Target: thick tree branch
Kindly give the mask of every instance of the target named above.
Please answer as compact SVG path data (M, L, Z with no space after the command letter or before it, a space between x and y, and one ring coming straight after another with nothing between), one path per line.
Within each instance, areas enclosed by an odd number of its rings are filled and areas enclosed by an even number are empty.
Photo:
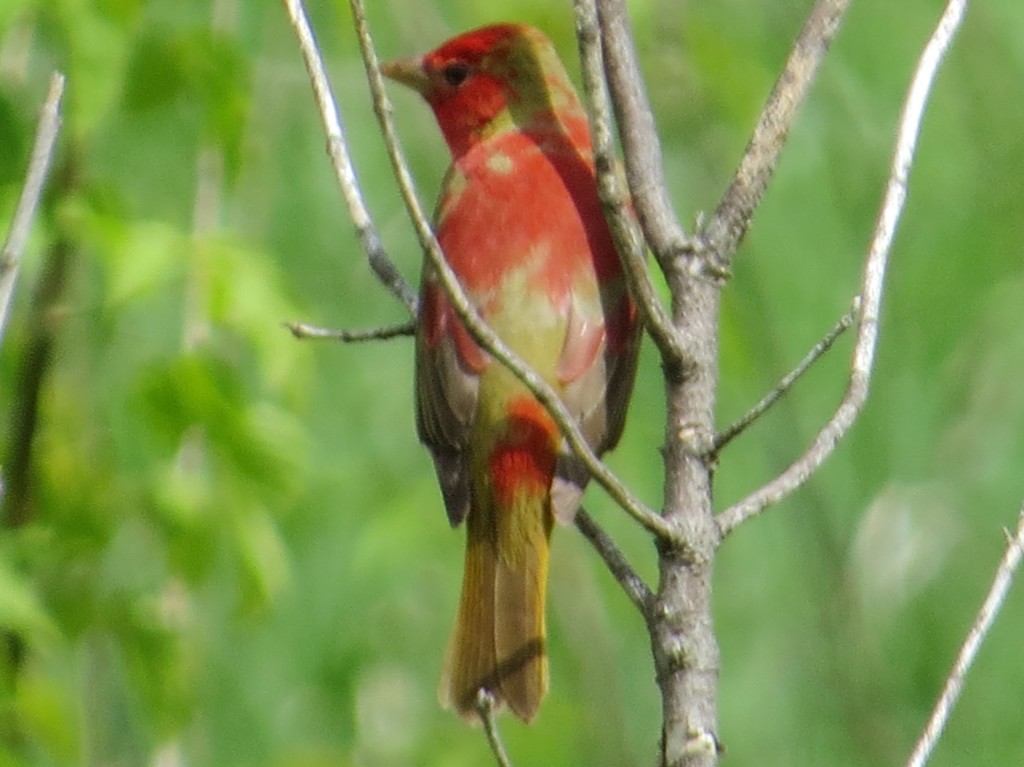
M22 255L27 242L35 212L47 175L60 126L60 106L65 80L62 74L55 72L51 77L48 93L43 105L37 126L34 145L19 200L0 257L0 343L2 341Z
M819 0L809 16L765 105L733 180L712 216L700 233L706 251L717 262L714 266L727 273L733 257L765 192L798 111L805 99L830 45L850 4L850 0Z
M589 115L599 190L606 218L616 243L632 293L638 305L645 326L660 352L665 365L676 367L682 365L685 358L681 340L652 283L645 256L645 244L637 227L622 180L615 154L611 109L603 75L603 60L595 0L574 0L576 26L584 88Z
M1019 513L1016 531L1012 536L1007 532L1008 544L987 595L963 643L924 731L918 741L906 767L923 767L927 762L957 702L967 675L981 646L1000 611L1008 591L1024 554L1024 505Z
M796 367L780 380L778 384L742 417L715 437L713 451L716 455L732 440L750 426L784 395L814 363L824 355L844 332L851 327L858 315L857 300L853 307L843 315L837 323L807 354Z
M720 275L706 271L706 260L697 257L696 245L675 219L664 178L659 140L637 63L624 0L598 0L598 19L605 72L622 145L628 187L645 237L666 277L671 295L671 324L678 337L684 365L664 365L666 398L664 517L681 531L686 548L659 547L659 583L648 622L655 672L661 694L662 726L659 754L660 767L709 767L717 763L717 688L719 653L712 625L711 593L712 565L717 532L712 514L710 450L713 438L713 418L717 373L717 333Z
M937 71L961 24L967 0L950 0L919 60L901 114L890 175L865 264L860 295L861 310L847 389L835 413L818 434L810 448L780 475L746 498L719 514L717 521L721 536L726 536L740 524L782 499L802 485L833 451L859 415L867 396L877 342L879 315L884 285L884 277L894 235L903 211L907 194L908 179L920 130L921 121Z
M417 294L404 279L387 254L363 198L342 126L340 114L332 94L322 59L301 0L284 0L292 25L295 30L327 136L327 149L344 199L362 247L368 259L371 269L384 286L404 305L411 315L415 316L417 308Z
M403 155L391 117L391 107L384 90L378 61L367 25L362 0L350 0L358 36L368 74L375 111L380 122L386 145L406 207L427 256L435 270L456 314L474 340L516 376L547 409L560 428L569 446L585 465L592 476L621 507L649 531L663 540L676 541L678 537L667 522L642 502L595 454L570 413L554 389L516 355L483 320L470 302L439 246L415 191L414 184Z

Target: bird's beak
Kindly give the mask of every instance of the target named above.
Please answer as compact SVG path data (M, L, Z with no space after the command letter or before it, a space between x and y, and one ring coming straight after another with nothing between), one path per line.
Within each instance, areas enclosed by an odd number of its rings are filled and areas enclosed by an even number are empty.
M386 77L409 87L421 94L425 94L429 88L430 82L424 69L422 57L406 57L393 59L385 62L381 65L381 72Z

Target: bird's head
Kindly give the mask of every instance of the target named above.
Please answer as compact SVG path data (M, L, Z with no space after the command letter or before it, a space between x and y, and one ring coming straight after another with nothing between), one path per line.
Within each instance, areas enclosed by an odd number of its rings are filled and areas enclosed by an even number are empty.
M580 117L582 109L555 50L546 36L535 28L520 24L499 24L471 31L450 39L434 50L421 56L396 59L383 63L382 70L387 77L415 89L432 108L453 155L458 156L482 139L508 129L530 130L546 123L553 123L567 112Z

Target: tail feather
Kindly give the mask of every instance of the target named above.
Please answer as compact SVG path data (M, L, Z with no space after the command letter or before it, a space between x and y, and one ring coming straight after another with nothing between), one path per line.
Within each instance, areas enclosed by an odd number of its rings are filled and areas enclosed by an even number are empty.
M550 491L554 472L557 429L548 420L533 417L514 419L505 439L494 446L488 457L488 481L474 485L467 522L467 544L460 606L439 689L440 702L471 721L477 718L475 703L481 687L491 692L498 706L506 705L521 719L528 722L534 717L548 688L545 609L550 537L554 519Z
M548 688L548 673L546 647L545 602L549 544L546 536L528 548L527 554L515 563L508 563L500 559L496 568L495 591L495 627L494 632L497 668L501 683L501 697L519 718L528 722L533 719Z
M462 717L471 720L476 718L475 703L477 692L480 688L489 689L497 699L499 692L494 637L495 604L494 593L496 559L493 542L480 532L471 512L467 526L468 530L461 598L455 625L448 647L438 691L438 697L443 707L453 709Z

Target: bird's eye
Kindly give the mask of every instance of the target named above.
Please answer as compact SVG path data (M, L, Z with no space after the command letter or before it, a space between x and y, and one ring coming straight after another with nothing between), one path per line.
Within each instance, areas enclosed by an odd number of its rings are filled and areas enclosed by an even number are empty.
M448 63L442 70L442 75L447 84L453 87L458 87L466 80L470 73L470 68L466 63L459 61Z

